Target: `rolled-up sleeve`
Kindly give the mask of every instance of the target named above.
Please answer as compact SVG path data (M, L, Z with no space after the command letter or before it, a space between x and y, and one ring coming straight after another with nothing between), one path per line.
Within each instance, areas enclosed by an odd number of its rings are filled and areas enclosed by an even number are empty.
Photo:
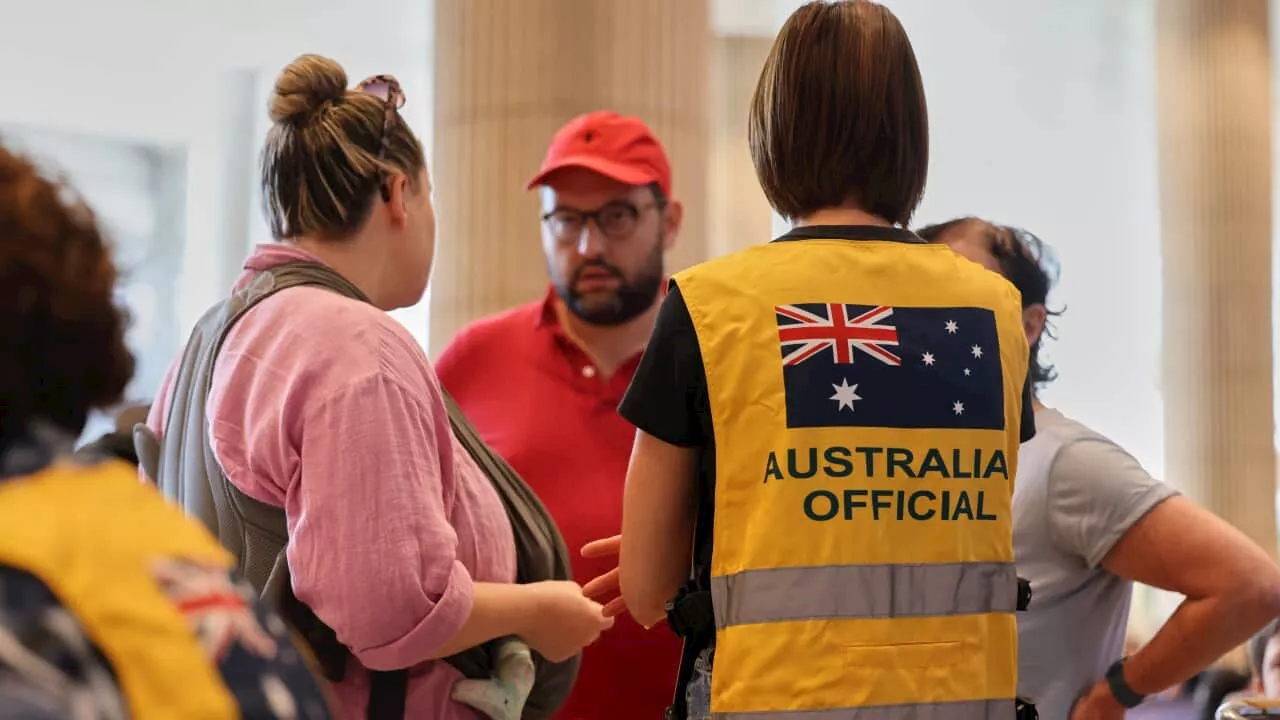
M349 385L308 411L303 420L298 478L286 490L286 509L291 523L288 556L294 591L336 634L366 668L384 670L410 667L431 658L462 626L472 610L473 584L469 573L456 559L457 537L448 517L454 498L453 454L448 421L437 395L428 402L401 388L392 378L376 375Z

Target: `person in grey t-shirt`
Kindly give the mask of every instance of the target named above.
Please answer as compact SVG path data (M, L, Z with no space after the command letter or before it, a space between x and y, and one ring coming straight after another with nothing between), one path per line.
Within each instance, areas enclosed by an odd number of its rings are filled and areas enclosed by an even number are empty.
M1021 447L1013 497L1015 559L1019 576L1031 581L1033 594L1029 611L1019 614L1019 695L1033 700L1043 720L1122 720L1126 708L1193 675L1242 642L1280 612L1280 570L1261 549L1229 525L1149 475L1133 457L1105 436L1035 401L1037 435ZM972 218L962 218L918 231L924 239L948 244L958 253L1006 277L1022 292L1025 327L1031 347L1031 375L1038 388L1054 379L1053 369L1040 364L1039 349L1049 315L1045 303L1053 279L1045 265L1043 244L1028 232ZM1151 641L1129 658L1122 657L1134 581L1181 593L1187 598Z

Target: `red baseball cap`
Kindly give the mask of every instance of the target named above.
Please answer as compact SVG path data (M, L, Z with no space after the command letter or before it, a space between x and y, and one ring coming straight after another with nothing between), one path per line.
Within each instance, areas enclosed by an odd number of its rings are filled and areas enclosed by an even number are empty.
M670 197L671 185L670 165L662 145L641 119L609 111L598 111L578 116L567 123L554 136L539 171L527 184L528 189L543 185L550 174L563 168L578 167L593 171L622 183L636 186L656 183L665 197Z

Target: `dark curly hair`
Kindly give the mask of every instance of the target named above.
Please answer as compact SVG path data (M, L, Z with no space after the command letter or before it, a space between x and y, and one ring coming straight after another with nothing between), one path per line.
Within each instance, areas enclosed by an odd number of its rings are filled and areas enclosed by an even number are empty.
M116 267L92 212L61 183L44 178L31 161L0 147L0 451L27 435L38 424L47 424L75 436L83 430L90 410L118 403L134 370L134 360L125 343L126 314L115 304Z
M1031 380L1038 388L1058 378L1054 366L1041 362L1039 355L1041 341L1045 336L1056 340L1056 330L1051 319L1061 315L1063 311L1050 310L1047 305L1048 294L1057 280L1059 269L1050 247L1029 231L1012 226L1000 225L975 217L964 217L925 227L916 231L921 238L931 242L939 242L956 232L981 233L989 250L998 263L1002 274L1021 292L1023 309L1033 305L1045 306L1047 318L1040 338L1032 345L1029 369Z

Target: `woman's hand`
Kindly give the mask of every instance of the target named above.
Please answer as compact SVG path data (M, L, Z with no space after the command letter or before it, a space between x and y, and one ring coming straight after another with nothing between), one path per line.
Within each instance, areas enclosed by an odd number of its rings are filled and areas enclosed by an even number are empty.
M583 588L583 593L588 597L598 600L609 599L603 610L605 617L614 618L628 611L620 593L619 571L616 565L612 570L589 581ZM620 549L621 535L616 535L611 537L591 542L581 548L582 556L588 558L618 557Z
M1119 704L1111 693L1105 681L1099 681L1086 693L1077 700L1070 713L1070 720L1123 720L1125 716L1125 709Z
M613 626L613 617L606 617L600 604L588 598L577 583L569 581L543 581L526 586L535 593L534 610L529 616L528 627L522 629L519 635L530 647L551 662L562 662L577 654L582 648L594 642L604 630Z

